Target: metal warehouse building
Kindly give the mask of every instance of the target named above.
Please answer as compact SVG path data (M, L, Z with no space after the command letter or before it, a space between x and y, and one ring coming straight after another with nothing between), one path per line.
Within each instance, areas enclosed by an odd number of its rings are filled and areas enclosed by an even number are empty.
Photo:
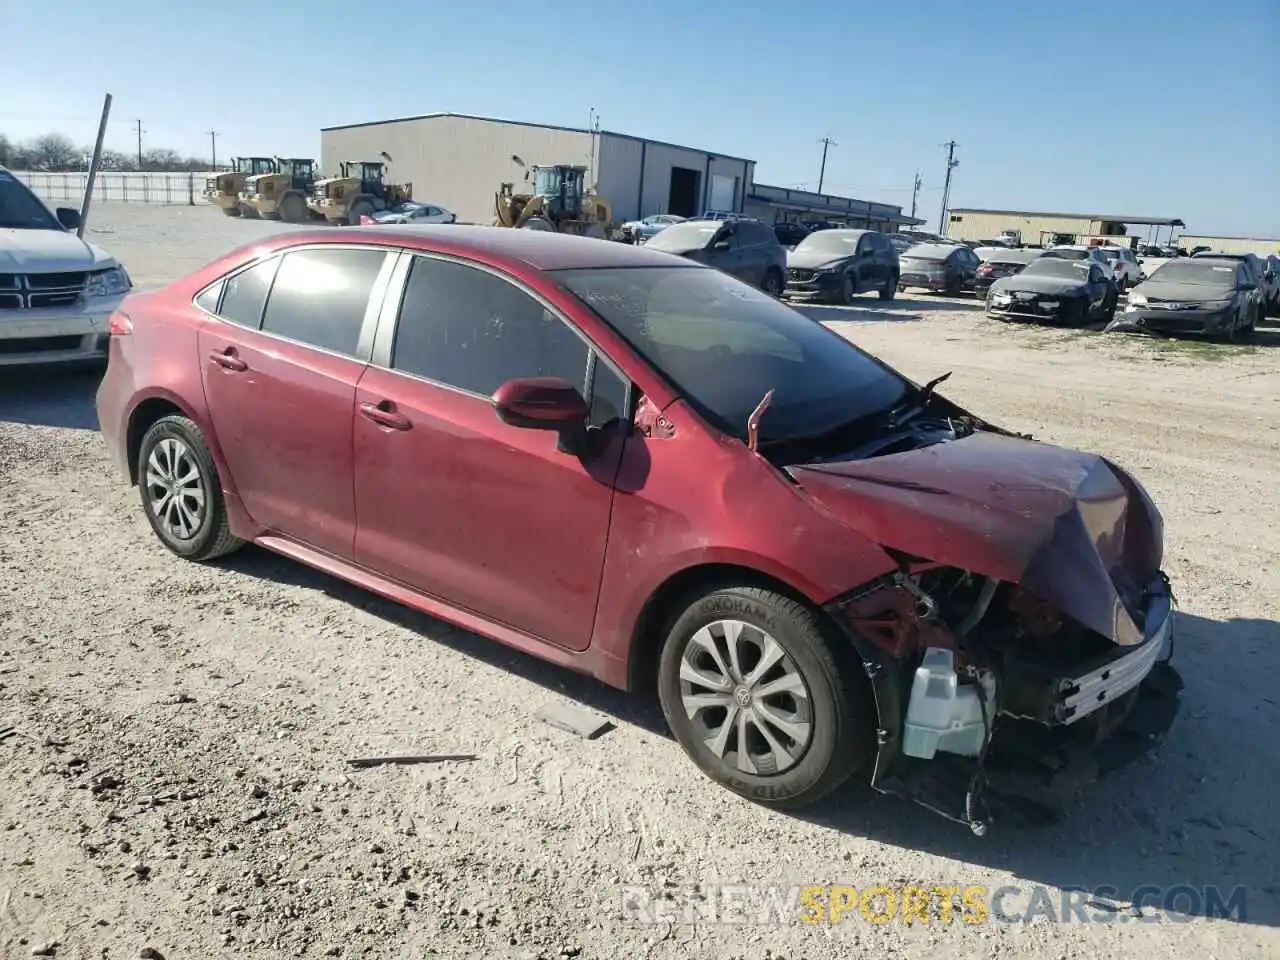
M1100 214L1082 214L963 208L954 208L950 211L947 233L948 238L965 241L995 240L1005 231L1019 231L1023 245L1040 246L1052 245L1056 235L1128 237L1127 226L1162 227L1184 227L1183 221L1175 218L1156 218Z
M321 129L321 169L331 175L342 161L389 159L389 178L396 183L413 183L414 197L453 209L460 221L488 223L494 216L494 195L504 181L522 185L523 173L512 156L531 164L574 164L588 167L586 178L613 207L616 222L661 213L695 216L709 209L755 216L767 221L817 216L886 229L921 222L901 215L901 207L755 184L755 161L610 131L569 128L448 113Z
M1215 252L1230 254L1238 254L1251 253L1264 258L1270 255L1280 255L1280 238L1268 238L1232 236L1197 236L1183 233L1177 240L1178 247L1189 251L1201 246L1206 247Z

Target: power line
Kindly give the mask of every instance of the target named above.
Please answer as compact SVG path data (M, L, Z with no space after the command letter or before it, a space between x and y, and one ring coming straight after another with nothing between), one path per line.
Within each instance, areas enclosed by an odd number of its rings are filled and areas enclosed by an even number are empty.
M948 222L947 215L950 190L954 168L959 165L959 161L954 158L955 150L958 144L953 140L943 145L947 147L947 162L939 225L939 233L946 238L948 234Z
M825 177L825 172L828 150L831 146L839 146L831 137L824 137L821 141L823 148L819 179L818 184L817 193L821 195Z

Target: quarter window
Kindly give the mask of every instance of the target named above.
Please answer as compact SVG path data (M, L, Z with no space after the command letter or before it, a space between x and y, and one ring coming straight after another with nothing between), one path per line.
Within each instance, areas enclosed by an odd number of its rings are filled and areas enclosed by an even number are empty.
M262 313L271 284L280 262L278 257L272 257L227 279L218 314L222 318L240 325L257 330L261 325Z
M213 314L217 313L218 304L225 282L220 280L207 288L195 297L195 302L197 306L206 311Z
M398 320L392 355L393 368L477 394L490 397L505 381L519 377L552 376L562 378L585 393L590 348L587 343L541 303L513 283L480 269L449 261L417 257L412 266ZM598 378L609 368L597 363Z
M347 356L355 356L369 298L386 256L384 251L345 248L294 251L284 255L270 292L262 326L264 331Z

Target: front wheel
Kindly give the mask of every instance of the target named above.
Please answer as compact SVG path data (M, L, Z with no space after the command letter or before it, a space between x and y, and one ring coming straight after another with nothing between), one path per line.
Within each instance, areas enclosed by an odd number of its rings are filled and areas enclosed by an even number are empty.
M366 201L358 201L349 208L348 215L348 221L350 225L360 225L362 216L371 216L375 212L372 204Z
M172 415L157 420L145 433L139 450L136 480L144 511L153 530L164 546L177 555L193 561L205 561L231 553L244 544L231 533L217 471L199 427L187 417Z
M762 286L762 290L768 295L779 299L783 293L784 285L782 273L775 269L769 269L765 275Z
M706 775L746 799L784 811L808 806L837 788L869 761L874 745L874 715L866 682L843 640L832 636L812 609L774 592L752 587L726 586L695 597L671 625L659 663L659 693L666 721L683 748Z
M897 275L890 275L885 284L879 292L879 299L883 301L889 301L893 300L896 292L900 292L903 288L897 284Z

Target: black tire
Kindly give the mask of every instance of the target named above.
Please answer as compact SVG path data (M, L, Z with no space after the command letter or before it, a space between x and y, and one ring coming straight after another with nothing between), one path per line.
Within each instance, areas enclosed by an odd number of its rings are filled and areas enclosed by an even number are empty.
M959 277L953 275L948 277L943 290L943 295L951 297L958 296L961 290L962 283Z
M785 282L782 273L775 268L771 268L766 271L763 282L762 287L763 292L775 298L780 298L785 287Z
M296 193L292 193L285 196L280 203L278 209L279 217L283 222L292 223L304 222L308 216L308 210L302 197Z
M139 451L136 481L144 512L154 532L167 549L185 559L199 562L211 560L231 553L243 546L245 542L232 534L217 471L199 427L189 419L180 415L170 415L157 420L144 434ZM203 496L203 503L189 535L182 536L168 523L158 515L153 494L158 490L165 490L166 484L154 484L148 477L153 454L162 475L167 465L170 473L189 474L187 467L194 467ZM168 485L171 504L173 486ZM182 452L180 456L173 455L175 448Z
M842 277L841 287L837 297L837 303L841 305L850 305L853 301L856 294L856 285L853 277L846 273Z
M348 221L351 225L359 225L361 216L371 216L374 212L374 206L367 201L358 201L349 208Z
M903 288L897 284L897 274L891 274L886 283L878 293L879 299L883 301L890 301L894 299L895 295L895 291L900 293Z
M670 625L659 664L659 695L669 728L697 766L710 778L747 799L773 809L794 810L809 806L839 787L870 760L875 742L874 709L868 683L844 638L835 636L813 610L783 595L756 587L724 586L693 596ZM773 639L785 654L778 666L761 675L760 680L774 675L774 670L793 670L802 678L810 733L803 747L788 738L784 745L795 752L794 762L775 773L743 772L734 759L739 744L736 725L719 756L706 743L708 728L688 715L683 702L681 669L687 651L697 661L695 636L703 628L728 619L746 624L743 636L759 637L761 631ZM755 744L766 742L753 725ZM716 642L722 661L725 640ZM775 738L784 737L778 727L770 728ZM742 659L745 673L755 661ZM729 726L728 710L721 717L722 725ZM745 686L739 684L732 696Z
M225 207L221 208L225 216L230 217L241 217L241 211L238 206L235 207Z

